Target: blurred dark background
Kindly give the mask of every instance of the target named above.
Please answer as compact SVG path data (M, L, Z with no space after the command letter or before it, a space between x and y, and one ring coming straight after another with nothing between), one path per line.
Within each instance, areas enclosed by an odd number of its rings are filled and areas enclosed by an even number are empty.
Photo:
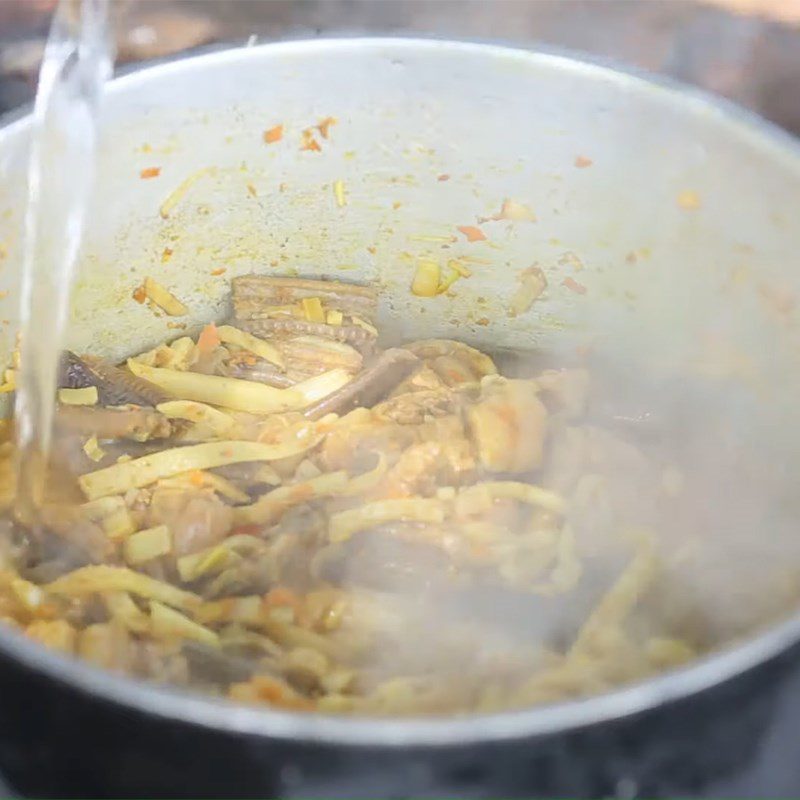
M127 63L161 58L214 42L281 39L349 33L415 34L505 41L528 47L542 42L609 57L653 71L662 72L729 97L800 135L800 0L540 0L112 0L117 21L118 62ZM32 98L49 16L57 0L0 0L0 111L9 110Z

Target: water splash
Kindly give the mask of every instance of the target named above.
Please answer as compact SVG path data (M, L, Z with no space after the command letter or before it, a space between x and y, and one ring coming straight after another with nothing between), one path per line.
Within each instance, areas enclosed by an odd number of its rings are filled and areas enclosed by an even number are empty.
M103 84L110 75L112 62L108 22L108 0L62 0L54 17L42 62L33 116L32 143L28 175L28 204L26 216L20 315L20 350L21 368L18 374L15 413L18 460L17 514L26 520L33 521L42 495L44 468L50 447L59 356L68 315L70 295L93 180L98 128L98 105Z

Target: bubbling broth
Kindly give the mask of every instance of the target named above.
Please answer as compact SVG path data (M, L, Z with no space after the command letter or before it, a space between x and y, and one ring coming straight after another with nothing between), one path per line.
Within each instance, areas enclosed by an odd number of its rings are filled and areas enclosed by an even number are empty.
M795 588L753 604L726 625L711 624L706 599L685 587L704 586L713 596L731 575L718 565L732 538L698 540L697 499L707 488L649 410L624 408L619 399L603 405L603 368L505 352L495 357L456 340L383 343L375 326L378 295L374 288L321 280L243 276L232 281L233 318L114 364L90 354L66 353L62 360L54 442L41 531L31 532L7 519L3 532L0 611L4 621L44 645L126 675L200 689L240 701L294 710L390 715L449 714L519 707L594 694L678 665L775 615ZM3 505L10 509L14 498L13 437L7 429L0 468ZM149 297L163 306L174 300L150 285Z

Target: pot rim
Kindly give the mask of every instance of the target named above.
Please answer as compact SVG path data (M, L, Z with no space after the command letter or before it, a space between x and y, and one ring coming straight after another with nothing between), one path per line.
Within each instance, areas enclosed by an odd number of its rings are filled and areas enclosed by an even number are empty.
M552 734L624 718L670 702L681 700L723 683L785 652L800 639L800 611L744 641L699 658L687 665L600 695L517 710L452 717L408 718L358 717L291 713L241 704L177 688L165 688L110 673L40 646L17 631L0 626L0 652L28 668L90 696L169 720L176 720L231 733L335 745L386 747L463 745ZM558 48L525 49L495 43L403 37L335 37L279 42L212 50L123 72L108 85L107 92L127 90L158 73L165 76L193 68L194 64L222 63L248 58L248 53L268 51L270 55L324 54L343 50L433 52L512 60L533 66L544 64L643 90L659 90L669 100L691 112L709 114L730 125L734 133L751 138L755 144L772 148L777 158L789 156L800 166L800 142L786 131L731 102L664 77L646 74L605 59L597 59ZM0 144L12 130L27 125L29 106L11 112L0 119Z

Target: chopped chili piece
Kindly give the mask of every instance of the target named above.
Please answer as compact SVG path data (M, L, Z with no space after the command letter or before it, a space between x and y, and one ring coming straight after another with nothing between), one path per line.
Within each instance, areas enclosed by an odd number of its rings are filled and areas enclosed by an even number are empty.
M201 353L206 353L211 351L218 347L221 342L216 326L213 322L204 327L197 341L197 347Z
M267 592L264 598L267 605L274 606L287 606L295 608L300 605L300 599L296 593L287 587L276 587Z
M592 159L589 158L582 155L580 155L575 158L574 165L577 168L581 169L590 167L593 163Z
M486 236L480 228L473 226L458 226L458 230L465 236L468 242L474 242L486 240Z
M312 129L304 129L302 133L302 140L300 149L303 151L314 151L319 152L321 151L321 147L318 142L314 137Z
M331 126L337 123L337 119L329 116L320 121L320 122L316 127L323 139L328 139Z
M578 282L571 277L567 277L562 281L562 285L568 289L578 294L582 295L586 294L587 290L586 286Z
M173 254L173 250L169 247L165 247L161 255L161 263L167 263L170 259Z
M437 181L441 182L445 182L449 180L451 175L447 174L441 174L437 176Z
M205 481L203 473L201 470L193 470L189 476L189 480L192 485L196 487L201 487L204 485Z
M263 136L264 143L270 144L278 142L283 138L283 125L279 124L264 131Z
M217 276L221 275L225 273L227 269L226 267L223 267L212 270L210 274L213 276Z
M133 299L138 303L143 304L146 299L146 295L145 290L143 284L134 290L132 294Z
M231 529L228 535L230 536L239 535L247 535L256 536L261 533L261 527L254 524L246 524L244 525L237 526Z
M148 167L150 168L145 168L140 171L140 179L149 179L157 177L160 175L161 169L160 167Z

